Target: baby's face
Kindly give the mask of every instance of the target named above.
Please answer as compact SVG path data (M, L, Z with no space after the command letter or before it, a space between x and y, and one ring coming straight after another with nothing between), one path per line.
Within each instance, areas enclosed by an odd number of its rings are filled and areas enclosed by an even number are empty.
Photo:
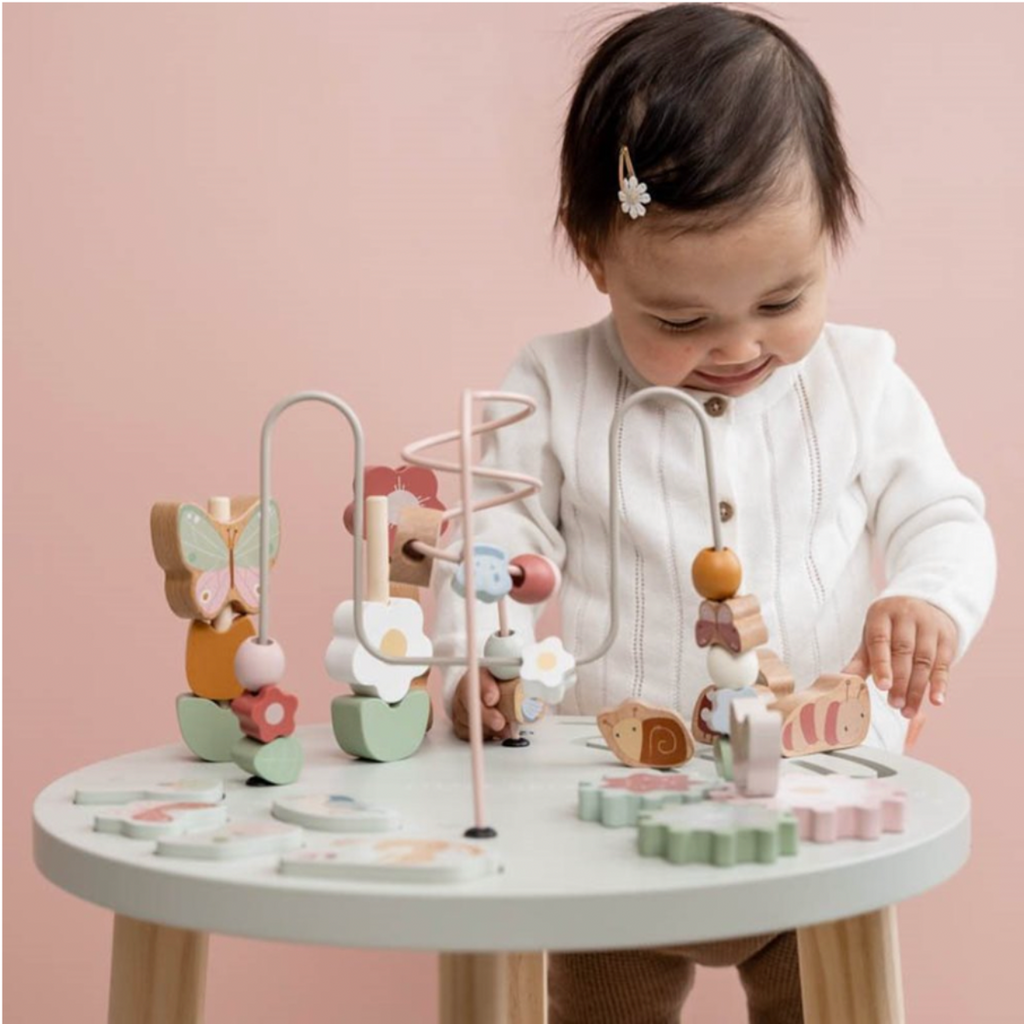
M615 323L627 356L638 372L653 384L694 388L732 396L744 395L764 383L779 365L800 361L810 350L821 333L825 319L828 249L815 204L810 199L797 199L754 214L740 224L710 232L690 232L674 237L648 230L638 223L625 225L600 262L587 264L598 288L609 296Z

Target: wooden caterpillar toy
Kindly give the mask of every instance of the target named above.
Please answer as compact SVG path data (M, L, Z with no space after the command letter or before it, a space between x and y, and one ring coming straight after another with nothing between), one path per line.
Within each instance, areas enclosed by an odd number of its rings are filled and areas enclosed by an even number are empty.
M861 676L842 674L826 674L819 677L809 688L776 701L771 707L783 715L782 738L783 757L788 757L844 748L858 745L866 739L870 724L870 698L866 682Z

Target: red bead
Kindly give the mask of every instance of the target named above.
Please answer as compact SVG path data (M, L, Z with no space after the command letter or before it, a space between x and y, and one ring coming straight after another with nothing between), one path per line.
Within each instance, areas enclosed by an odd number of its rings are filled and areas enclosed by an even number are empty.
M537 604L548 600L558 589L561 583L561 573L556 564L546 557L534 554L522 554L510 560L510 567L518 567L522 572L521 576L512 573L513 588L509 596L515 601L525 604Z

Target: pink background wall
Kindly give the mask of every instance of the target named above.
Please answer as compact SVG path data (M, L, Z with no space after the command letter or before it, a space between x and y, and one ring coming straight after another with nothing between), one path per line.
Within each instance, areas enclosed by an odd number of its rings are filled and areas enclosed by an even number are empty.
M172 699L182 688L183 623L167 609L147 530L151 502L249 491L256 485L258 428L268 407L291 390L314 386L346 395L365 419L371 461L393 462L402 443L453 423L462 386L492 387L529 336L585 324L606 313L605 299L551 249L558 127L576 65L606 8L555 4L485 6L9 5L4 8L4 413L6 470L5 1001L10 1020L102 1019L106 996L111 916L48 885L30 863L30 801L48 781L90 761L177 739ZM1024 157L1021 6L770 5L823 68L839 101L853 164L866 186L867 221L835 283L831 320L883 326L895 333L902 362L933 404L954 457L985 488L1002 561L999 599L983 635L955 672L947 709L930 717L917 752L963 779L976 798L974 859L955 880L900 910L910 1019L939 1022L1019 1020L1015 931L1021 909L1008 756L1021 746L1017 717L1000 709L1020 673L1009 643L1021 594L1019 509L1024 498L1019 399ZM348 593L349 542L338 523L352 469L348 443L332 413L301 408L277 432L275 487L286 508L284 551L276 572L276 633L286 643L306 722L325 719L334 690L320 663L333 604ZM431 1021L435 1011L434 957L271 945L220 937L211 945L209 1020ZM700 975L693 1019L741 1019L734 971Z

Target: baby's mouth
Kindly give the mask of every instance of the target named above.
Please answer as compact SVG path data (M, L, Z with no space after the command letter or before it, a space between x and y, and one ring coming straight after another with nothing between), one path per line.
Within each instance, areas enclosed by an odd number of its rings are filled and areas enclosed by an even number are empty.
M707 373L699 370L694 370L693 374L708 382L719 385L728 385L744 383L754 379L766 368L773 358L768 356L750 369L741 373L727 375Z

